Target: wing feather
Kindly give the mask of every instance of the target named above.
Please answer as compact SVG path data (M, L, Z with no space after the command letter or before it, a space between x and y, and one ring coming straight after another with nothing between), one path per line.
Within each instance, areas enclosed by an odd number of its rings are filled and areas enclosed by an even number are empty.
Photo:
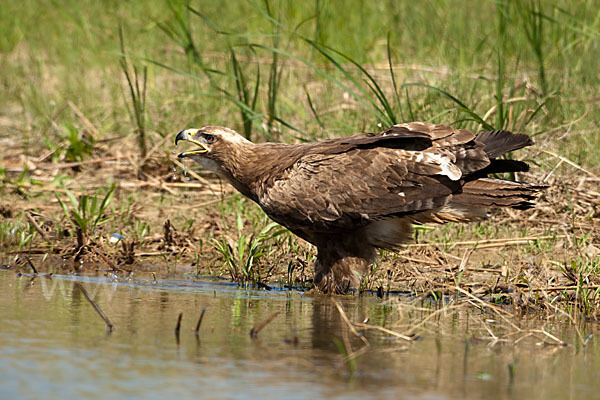
M411 155L402 150L383 148L357 150L335 155L312 154L302 158L262 192L259 197L259 203L274 220L285 222L285 226L302 227L310 224L317 230L325 231L355 229L366 224L395 215L440 207L447 203L453 192L460 186L442 175L435 175L439 170L438 166L424 162L410 161Z

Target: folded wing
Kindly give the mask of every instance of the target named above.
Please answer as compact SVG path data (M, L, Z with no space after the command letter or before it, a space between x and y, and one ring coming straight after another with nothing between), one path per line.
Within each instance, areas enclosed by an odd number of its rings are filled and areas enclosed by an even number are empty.
M276 220L284 219L287 225L302 227L309 225L318 231L328 231L356 229L374 222L395 216L408 215L443 207L450 202L453 194L459 192L469 174L490 166L490 159L485 150L485 144L475 140L476 136L467 130L456 130L446 126L423 123L411 123L394 126L378 134L363 134L316 144L293 165L278 176L260 195L259 201L266 212Z

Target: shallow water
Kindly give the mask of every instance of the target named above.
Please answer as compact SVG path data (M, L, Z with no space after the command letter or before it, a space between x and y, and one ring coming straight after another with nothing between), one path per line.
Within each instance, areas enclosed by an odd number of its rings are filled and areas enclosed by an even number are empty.
M489 341L473 339L483 330L479 321L485 321L494 330L494 321L478 311L457 313L440 318L421 333L421 340L409 342L375 331L366 332L370 345L352 364L345 361L334 341L347 336L353 350L359 350L364 343L351 335L330 298L286 291L260 291L244 290L223 282L185 279L154 282L150 279L113 280L103 277L55 276L51 279L16 275L12 272L0 272L0 398L173 398L366 398L448 399L479 398L493 399L532 398L556 399L596 398L600 392L600 348L593 337L585 348L541 345L535 340L525 340L517 346L499 344L490 348ZM399 327L402 319L418 313L401 312L373 296L339 298L351 321L361 321L368 316L371 324ZM73 285L74 280L81 281L117 329L108 335L104 323L78 288ZM573 331L568 326L544 326L567 343L575 343ZM281 312L252 340L249 330L275 311ZM206 311L197 339L193 332L203 306ZM174 333L178 313L184 313L178 342Z

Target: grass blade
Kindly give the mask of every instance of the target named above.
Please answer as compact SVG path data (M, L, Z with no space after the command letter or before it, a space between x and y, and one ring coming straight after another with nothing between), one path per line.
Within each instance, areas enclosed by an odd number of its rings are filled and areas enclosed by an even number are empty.
M494 130L494 127L482 119L478 114L473 111L461 101L447 92L443 90L430 85L425 84L421 83L406 83L400 86L404 88L413 87L422 87L436 92L440 94L449 99L458 105L460 110L470 115L474 120L482 125L486 129L490 130Z

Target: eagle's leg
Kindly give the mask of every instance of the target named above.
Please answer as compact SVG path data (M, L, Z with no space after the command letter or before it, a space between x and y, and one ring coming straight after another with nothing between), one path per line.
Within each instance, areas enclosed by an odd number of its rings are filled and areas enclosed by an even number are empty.
M354 289L359 287L361 279L368 271L369 266L375 257L375 249L368 245L366 247L364 242L360 244L336 241L324 243L317 247L318 251L315 267L314 287L321 292L332 294L342 294L347 293L350 289Z
M324 293L335 294L342 294L346 293L351 289L358 287L362 276L367 271L369 263L364 259L356 257L346 257L335 260L331 263L318 258L315 267L314 285L316 289Z

